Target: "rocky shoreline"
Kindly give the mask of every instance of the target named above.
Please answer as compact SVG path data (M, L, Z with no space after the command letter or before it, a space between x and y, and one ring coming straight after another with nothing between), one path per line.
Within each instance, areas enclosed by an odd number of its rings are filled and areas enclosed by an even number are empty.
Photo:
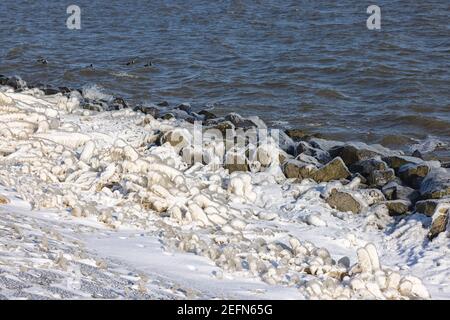
M418 212L435 218L429 234L430 240L440 232L445 231L445 223L448 219L448 212L441 218L441 206L450 206L450 175L449 171L450 163L437 161L425 161L419 151L407 156L403 152L386 149L378 145L374 147L363 143L347 143L336 141L328 141L311 136L300 130L285 130L283 140L290 139L284 146L284 150L280 150L282 160L280 164L285 176L298 182L304 179L311 179L319 183L341 180L345 186L352 180L354 185L358 182L360 186L353 186L370 194L369 201L363 201L367 196L362 194L345 192L335 192L326 200L332 207L342 211L349 211L359 214L363 208L372 205L381 205L392 215L402 215ZM27 89L39 88L45 95L61 94L70 98L74 91L82 102L79 106L83 109L100 112L130 108L163 120L174 118L182 119L188 122L201 121L206 128L220 129L219 131L241 129L247 130L261 127L265 128L265 124L260 121L256 123L250 119L246 119L237 114L230 114L224 117L218 117L208 110L202 110L197 113L193 112L189 104L182 104L172 107L165 101L154 105L145 105L129 106L122 97L114 97L110 99L91 99L83 95L83 90L64 87L53 88L42 85L28 87L24 81L17 77L8 78L0 75L0 85L11 86L17 93ZM237 171L250 171L250 161L247 157L243 163L224 164L230 172ZM160 145L168 141L175 146L179 141L171 141L169 135L165 134L155 138L155 143Z
M427 237L416 241L431 241L436 238L448 243L450 204L450 171L448 163L423 160L420 154L408 155L376 145L326 140L295 130L280 131L277 142L270 137L259 137L255 145L247 142L238 147L227 148L227 139L236 140L240 130L272 130L256 117L244 118L234 113L219 118L206 109L195 113L187 103L172 107L166 103L132 106L120 97L103 97L86 90L74 90L67 88L29 87L20 79L0 76L0 132L3 137L0 147L0 183L7 187L13 187L37 208L57 208L67 210L75 217L94 217L115 229L125 223L143 228L155 223L161 228L168 246L208 257L226 271L248 272L270 284L295 285L306 298L428 298L428 294L418 278L404 276L380 265L376 248L370 243L357 250L357 263L351 265L346 259L335 261L327 250L293 237L285 244L245 238L245 234L253 220L272 221L276 216L266 199L261 199L258 191L269 185L282 194L273 204L284 201L280 208L286 208L286 198L300 201L311 197L329 212L341 219L353 219L350 215L359 215L371 221L379 231L386 228L386 221L395 224L411 215L424 215ZM203 130L214 130L223 134L223 139L205 142L198 158L193 143L195 122L201 123ZM192 224L211 233L204 238L181 227ZM307 215L307 224L319 227L324 223L318 215ZM156 213L157 221L148 221L148 212ZM270 260L277 261L277 267L270 267Z

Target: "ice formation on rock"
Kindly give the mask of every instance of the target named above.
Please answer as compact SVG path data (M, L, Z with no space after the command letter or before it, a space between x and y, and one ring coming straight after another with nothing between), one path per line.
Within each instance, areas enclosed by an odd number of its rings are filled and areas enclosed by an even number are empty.
M195 151L191 144L193 140L193 126L185 121L173 119L166 120L128 110L97 113L79 108L79 98L75 93L67 97L59 95L47 97L34 90L22 93L0 92L0 183L14 189L36 208L44 207L67 210L75 217L95 218L116 229L125 224L143 228L156 224L164 234L166 243L174 248L208 257L226 272L246 272L270 284L280 284L297 287L304 296L310 298L335 299L365 298L382 299L428 298L429 294L419 279L404 275L381 266L375 245L369 243L357 250L357 262L351 266L349 258L343 258L336 262L328 250L291 236L287 245L270 238L271 230L261 230L267 237L247 238L246 233L257 220L274 220L279 216L271 210L270 192L259 198L258 190L281 181L280 198L292 196L296 199L325 203L323 198L329 198L337 189L354 198L360 205L359 212L384 200L382 192L357 189L362 180L357 177L344 186L339 182L322 183L322 193L317 190L317 182L305 180L298 184L287 184L280 170L279 154L283 154L269 138L250 153L250 172L231 172L213 161L228 155L233 156L233 150L227 150L222 141L209 141L200 158L209 161L189 163ZM311 213L306 220L308 224L320 227L327 226L318 213Z

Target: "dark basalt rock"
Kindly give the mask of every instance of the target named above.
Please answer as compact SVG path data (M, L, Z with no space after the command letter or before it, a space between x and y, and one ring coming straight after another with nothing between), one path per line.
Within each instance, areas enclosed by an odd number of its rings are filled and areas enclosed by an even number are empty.
M385 185L396 178L394 170L389 168L390 169L382 170L374 170L369 174L368 181L371 186L380 187L384 186Z
M132 110L137 111L139 111L145 114L148 114L156 118L159 116L159 109L153 106L146 106L138 105Z
M408 201L412 203L415 203L420 197L420 193L416 190L406 186L401 185L395 181L391 181L382 188L381 190L385 196L387 200L403 200Z
M387 163L389 167L393 168L396 172L397 173L400 167L401 167L407 164L419 164L423 163L423 160L418 158L406 156L400 156L397 155L393 156L386 156L381 159Z
M351 176L350 180L352 180L356 178L359 178L361 182L362 185L367 185L367 180L364 176L357 172L358 173L353 173Z
M308 137L308 136L305 131L298 129L288 129L286 130L285 131L286 135L290 137L292 140L297 141L303 140Z
M406 164L400 167L397 173L404 183L416 189L420 188L420 186L424 178L426 177L430 170L429 166L425 164L413 164L409 163L411 164Z
M192 109L190 104L186 103L181 103L183 104L178 105L175 109L184 111L185 112L189 114L192 112Z
M83 103L82 104L82 108L85 109L98 112L107 111L109 108L108 104L106 101L102 100L95 100L85 99Z
M416 150L412 153L412 157L414 157L418 158L423 159L423 156L421 152L417 150Z
M225 120L230 122L237 128L239 128L248 129L257 127L257 125L252 121L248 119L246 119L239 115L235 113L231 113L225 116Z
M44 92L45 95L54 95L60 93L60 90L59 89L49 88L42 88L44 89L40 89Z
M0 85L7 85L7 84L9 80L9 78L3 75L0 75Z
M210 127L209 129L216 129L218 130L222 133L223 139L224 137L225 139L227 130L234 130L234 126L231 122L227 121L224 121Z
M164 114L161 118L164 120L169 120L175 118L175 116L171 113L168 113Z
M67 87L58 87L59 91L64 94L67 94L73 91L73 90Z
M354 146L350 145L346 145L342 146L337 146L330 149L329 152L332 157L341 157L344 162L347 166L354 164L359 161L367 160L380 155L376 152L371 150L363 149L359 149Z
M287 129L283 132L294 141L296 142L301 141L309 141L309 139L314 138L322 138L322 135L319 133L309 133L304 131L300 129ZM318 148L317 146L313 146L313 147Z
M445 197L450 196L450 170L443 168L433 168L423 181L420 187L420 191L422 199L439 199Z
M218 117L215 114L209 111L205 110L201 110L201 111L197 113L205 118L203 119L206 120L216 119Z
M163 101L158 103L157 102L157 106L162 107L169 107L169 103L167 101Z
M361 174L365 177L367 178L370 174L372 172L375 170L386 170L388 169L388 165L384 161L377 159L365 159L367 160L362 160L355 163L348 167L351 172L357 172Z
M190 116L184 119L184 120L189 123L194 124L197 119L194 117Z
M109 107L110 107L110 110L120 110L129 107L125 100L121 97L115 97Z
M305 154L313 157L323 164L327 163L332 159L329 153L328 152L318 148L311 146L308 142L302 141L300 142L299 142L294 151L294 155Z
M26 88L26 82L18 77L15 76L7 79L6 85L10 86L11 87L15 90L21 90Z

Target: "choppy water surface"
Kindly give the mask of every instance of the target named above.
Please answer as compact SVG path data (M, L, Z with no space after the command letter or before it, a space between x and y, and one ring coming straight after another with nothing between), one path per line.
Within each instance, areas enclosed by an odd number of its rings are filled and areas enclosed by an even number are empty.
M122 1L100 0L51 1L1 0L0 5L0 74L23 76L26 81L77 87L96 83L109 91L136 101L168 101L172 103L189 102L196 108L213 103L218 114L235 111L245 115L258 115L274 125L307 129L336 139L378 142L388 146L410 146L424 140L420 148L433 148L436 140L450 144L450 29L448 19L450 15L450 2L442 0L420 1L375 1L382 9L382 31L370 31L366 29L367 8L374 1L299 1L248 1L244 0L224 1ZM66 7L75 3L82 8L82 30L76 31L66 29ZM48 59L49 65L41 65L35 61L41 57ZM126 62L134 58L138 62L127 67ZM152 68L143 67L150 59L153 63ZM92 63L95 69L85 68Z

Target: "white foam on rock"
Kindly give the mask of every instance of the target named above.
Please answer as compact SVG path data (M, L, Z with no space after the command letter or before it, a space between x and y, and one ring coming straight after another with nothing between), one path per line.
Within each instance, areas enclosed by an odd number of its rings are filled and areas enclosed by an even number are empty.
M0 160L0 184L10 189L15 188L20 197L30 203L34 209L47 208L59 210L61 215L66 215L67 209L78 219L97 220L114 229L134 228L140 230L156 228L161 232L164 245L174 252L182 251L206 257L226 274L253 278L279 290L279 285L298 289L299 298L345 299L356 298L388 299L429 298L430 294L420 280L410 275L420 276L438 297L449 296L450 263L448 259L448 245L442 236L427 247L419 238L428 231L407 218L405 223L415 224L413 228L392 232L376 229L375 225L388 225L391 218L382 215L380 208L370 207L361 215L344 214L330 208L321 197L332 187L345 188L365 203L373 204L377 195L367 195L355 190L359 182L355 181L344 187L335 182L318 184L307 180L294 184L285 180L279 166L278 157L272 159L273 147L270 141L259 149L263 165L253 172L229 174L223 167L197 163L189 167L176 148L169 143L159 146L149 146L159 131L166 133L178 130L188 137L193 125L178 119L162 120L129 110L95 113L81 111L75 95L70 100L60 95L45 97L36 92L20 93L3 92L0 96L0 136L0 150L8 150ZM125 245L119 249L121 258L134 261ZM336 263L344 256L354 264ZM435 265L436 259L442 259L438 269ZM403 265L408 265L408 270L400 270ZM411 253L416 260L411 262Z

